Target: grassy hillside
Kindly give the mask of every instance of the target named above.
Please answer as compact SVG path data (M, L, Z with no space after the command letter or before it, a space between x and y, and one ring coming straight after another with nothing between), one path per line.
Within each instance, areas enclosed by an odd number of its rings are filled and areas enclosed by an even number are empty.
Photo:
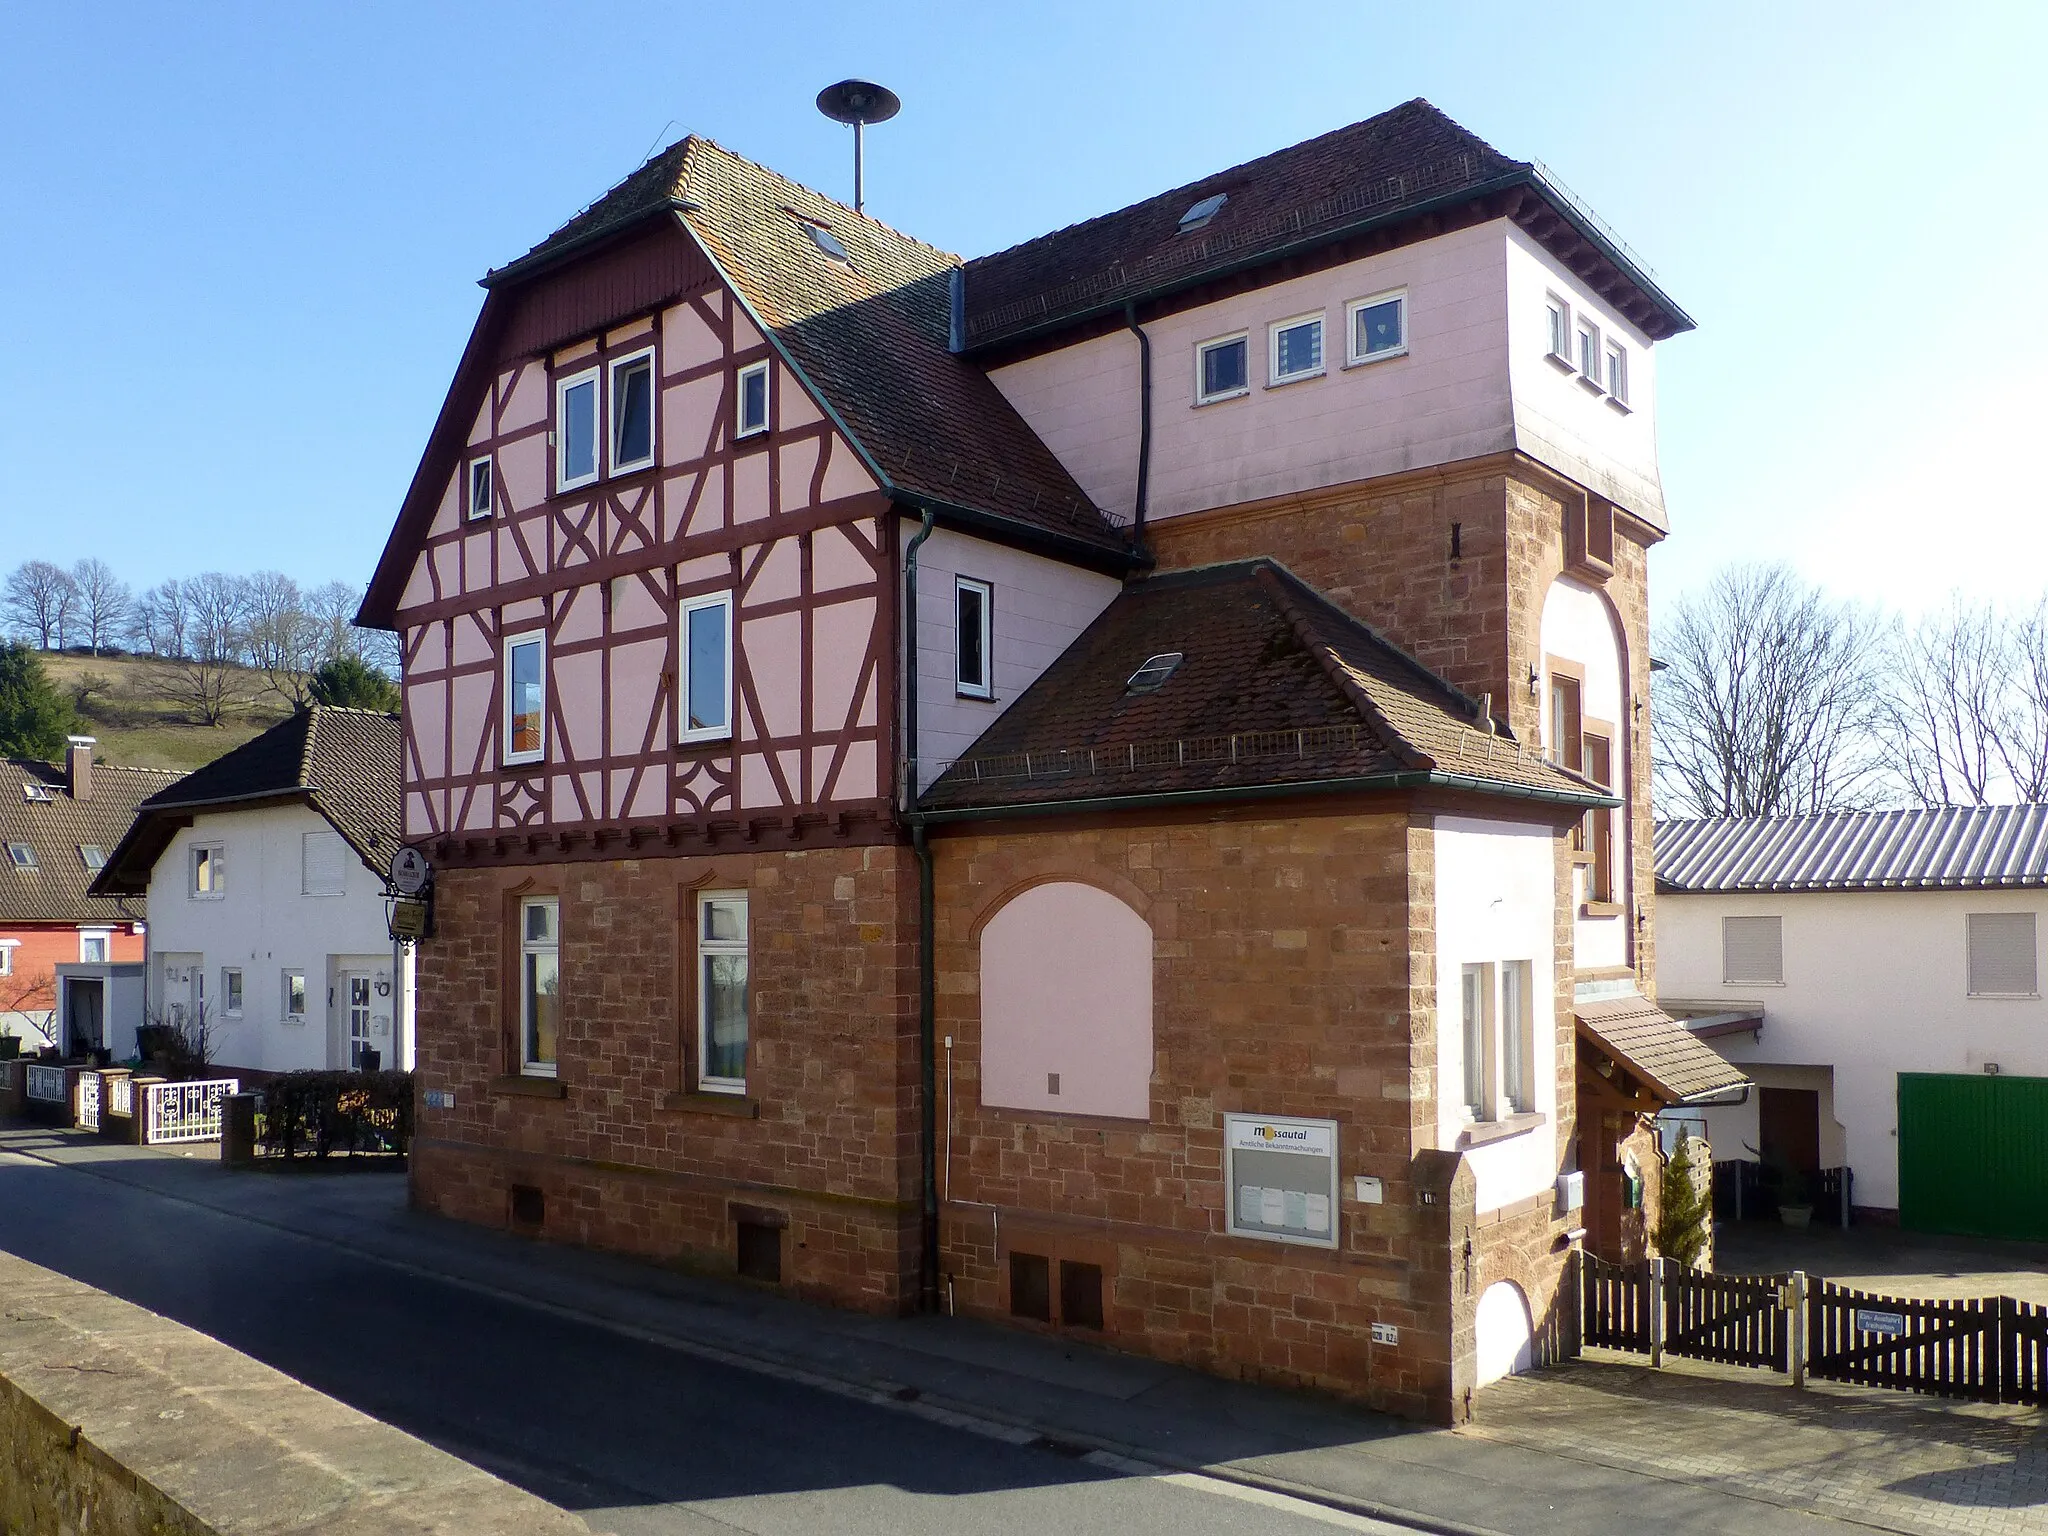
M96 657L44 652L42 659L59 692L77 706L85 732L98 738L97 756L101 761L190 772L287 717L291 707L270 689L262 672L238 670L229 682L231 704L226 722L218 727L201 724L189 707L164 696L167 668L145 657ZM91 679L105 680L87 689Z

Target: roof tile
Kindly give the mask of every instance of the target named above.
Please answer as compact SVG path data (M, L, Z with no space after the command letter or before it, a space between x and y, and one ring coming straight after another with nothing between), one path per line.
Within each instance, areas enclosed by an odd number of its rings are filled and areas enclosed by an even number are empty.
M143 915L141 902L89 894L94 872L85 865L80 847L97 847L110 855L128 829L138 804L177 779L173 772L95 763L90 800L73 800L65 767L26 760L0 759L0 844L25 842L33 849L37 867L32 871L16 870L10 858L0 857L0 923L83 923L131 921ZM32 787L49 798L30 800L24 792Z
M1658 821L1653 837L1659 889L1673 892L1812 891L1919 889L2026 888L2048 886L2048 804L1848 812L1786 817L1747 817Z

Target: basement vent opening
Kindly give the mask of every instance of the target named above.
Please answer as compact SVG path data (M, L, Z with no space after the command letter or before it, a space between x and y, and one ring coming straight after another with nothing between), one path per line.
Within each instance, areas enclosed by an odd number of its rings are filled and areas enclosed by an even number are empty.
M1196 202L1183 213L1178 224L1178 232L1185 233L1205 227L1228 201L1228 193L1217 193Z
M1156 654L1148 658L1144 663L1127 681L1127 691L1134 693L1156 691L1166 682L1183 661L1183 652Z
M537 1186L514 1184L509 1187L510 1222L516 1229L537 1230L545 1225L546 1213L544 1192Z

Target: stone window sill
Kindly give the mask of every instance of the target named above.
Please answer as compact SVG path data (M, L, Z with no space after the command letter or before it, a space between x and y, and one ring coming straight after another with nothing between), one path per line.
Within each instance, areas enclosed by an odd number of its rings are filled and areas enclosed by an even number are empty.
M1621 903L1606 901L1589 901L1582 902L1580 909L1580 916L1589 918L1622 916L1626 910Z
M555 1099L565 1099L567 1087L557 1078L520 1075L501 1075L490 1080L488 1088L491 1095Z
M1462 1147L1475 1147L1508 1139L1529 1132L1546 1123L1546 1116L1540 1112L1527 1112L1509 1116L1493 1121L1476 1123L1464 1129L1457 1142Z
M759 1118L759 1100L742 1096L691 1091L678 1091L668 1094L663 1101L663 1109L688 1114L702 1114L747 1119Z

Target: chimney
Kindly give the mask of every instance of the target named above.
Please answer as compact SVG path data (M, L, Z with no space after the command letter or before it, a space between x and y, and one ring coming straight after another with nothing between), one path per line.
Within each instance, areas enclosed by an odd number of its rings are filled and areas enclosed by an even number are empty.
M93 780L93 749L97 740L90 736L69 736L67 740L67 768L70 794L75 801L88 801L92 798Z

